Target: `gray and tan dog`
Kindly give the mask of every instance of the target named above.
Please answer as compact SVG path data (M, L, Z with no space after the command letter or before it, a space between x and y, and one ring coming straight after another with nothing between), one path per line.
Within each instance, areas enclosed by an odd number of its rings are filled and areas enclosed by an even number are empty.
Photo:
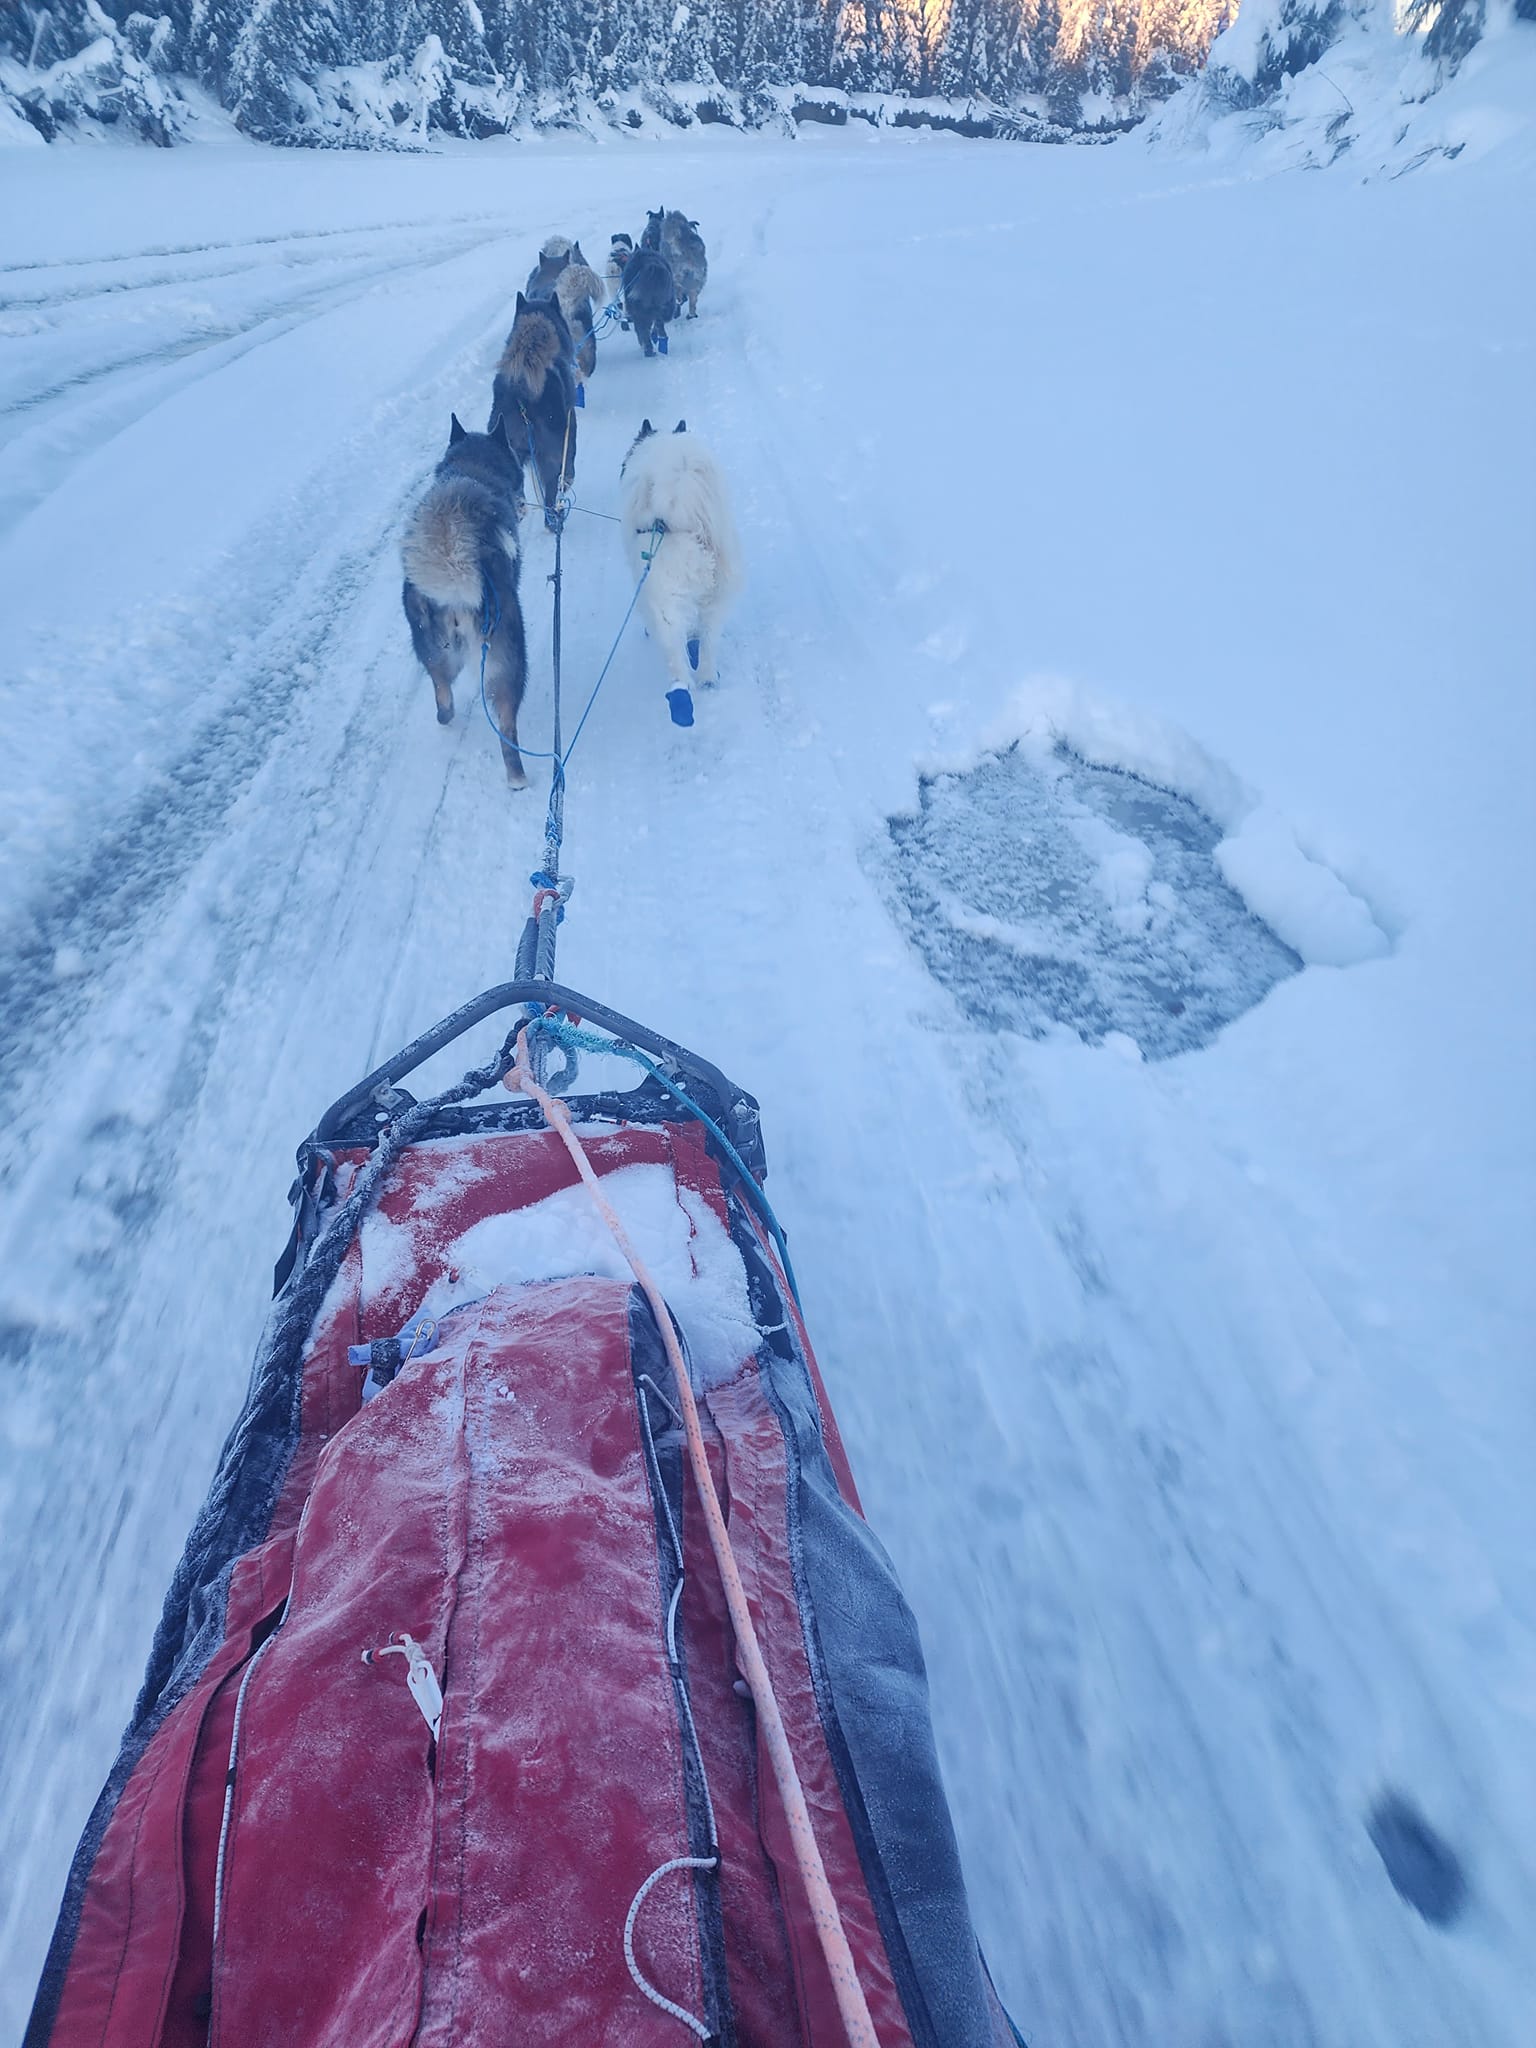
M571 260L572 244L569 238L556 235L547 238L541 248L538 263L530 273L525 288L528 297L548 296L555 290L557 278Z
M526 681L526 647L518 591L520 560L517 527L521 504L522 468L501 420L484 435L468 433L454 416L449 445L424 496L414 510L402 540L403 603L416 655L432 680L439 724L454 721L453 686L466 661L488 635L485 675L486 699L498 728L509 787L523 787L526 778L517 744L517 719Z
M643 245L661 254L672 268L680 313L686 303L688 319L697 318L698 300L708 276L707 254L697 223L676 210L659 209L648 214L647 227L642 238Z
M574 476L577 443L575 354L572 336L555 297L530 299L518 293L514 322L494 378L491 420L502 417L517 444L518 460L533 464L547 526L558 523L558 502Z
M592 376L596 361L596 343L593 331L597 309L606 304L603 282L587 262L578 243L571 244L570 259L555 279L554 291L575 345L575 362L579 380L584 383Z

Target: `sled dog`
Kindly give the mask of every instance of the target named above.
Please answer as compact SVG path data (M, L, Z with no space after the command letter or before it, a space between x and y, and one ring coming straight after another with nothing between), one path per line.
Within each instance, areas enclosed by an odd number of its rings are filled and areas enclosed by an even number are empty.
M699 684L713 684L718 678L718 637L723 616L741 581L739 549L720 471L708 449L679 421L672 435L658 434L646 419L622 466L624 539L633 574L638 580L648 551L652 562L640 591L640 603L648 629L664 655L673 689L686 689L689 681L688 641L697 637Z
M649 214L643 241L644 246L660 252L671 265L677 292L678 311L680 315L686 302L688 318L696 318L699 296L707 279L708 270L706 249L697 224L676 210L658 210Z
M509 787L522 787L526 778L517 744L517 719L526 679L525 637L518 593L520 558L516 527L521 506L522 466L509 439L506 421L494 420L486 435L466 432L455 415L451 421L449 446L408 524L402 541L403 603L417 657L433 682L439 724L451 724L455 714L453 686L468 657L476 656L489 627L485 675L486 699L503 739L503 755Z
M547 238L541 248L538 263L530 273L525 288L527 297L547 296L555 290L557 278L571 260L572 243L568 237L556 235Z
M593 331L596 313L606 302L603 283L588 264L577 242L571 246L570 260L556 277L554 291L576 347L575 361L579 380L584 384L594 373L596 359L596 343Z
M646 356L655 355L658 340L665 346L667 323L675 317L677 303L676 288L671 269L664 256L643 248L634 253L625 264L621 281L625 313Z
M611 235L610 247L605 267L604 280L607 292L607 303L611 304L620 297L624 268L635 251L635 244L632 236L621 231Z
M521 293L517 296L515 319L494 378L491 419L503 418L518 448L519 460L533 465L547 524L555 523L557 502L574 475L576 451L576 374L571 334L557 300L552 297L530 299Z

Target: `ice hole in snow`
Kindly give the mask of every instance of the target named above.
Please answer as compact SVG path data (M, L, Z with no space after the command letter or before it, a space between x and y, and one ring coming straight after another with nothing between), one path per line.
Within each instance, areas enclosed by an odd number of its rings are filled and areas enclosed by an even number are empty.
M1045 755L1016 746L985 756L970 769L922 778L916 813L890 819L898 913L930 971L978 1024L1040 1037L1065 1024L1093 1044L1123 1033L1149 1058L1164 1058L1202 1046L1303 964L1227 883L1213 857L1222 831L1188 799L1120 769L1094 766L1062 746Z

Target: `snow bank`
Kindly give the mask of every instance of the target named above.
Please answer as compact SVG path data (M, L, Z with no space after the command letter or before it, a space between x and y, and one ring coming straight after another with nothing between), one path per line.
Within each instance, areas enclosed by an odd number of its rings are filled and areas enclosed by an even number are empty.
M1246 172L1325 167L1341 161L1364 176L1394 175L1523 140L1528 151L1536 137L1536 25L1517 16L1514 0L1427 11L1413 27L1396 0L1248 0L1235 21L1212 44L1205 69L1178 92L1145 131L1148 141L1239 163Z
M1257 806L1216 850L1215 858L1227 880L1263 920L1309 964L1346 967L1390 953L1391 943L1367 904L1329 867L1305 855L1288 823L1269 808Z

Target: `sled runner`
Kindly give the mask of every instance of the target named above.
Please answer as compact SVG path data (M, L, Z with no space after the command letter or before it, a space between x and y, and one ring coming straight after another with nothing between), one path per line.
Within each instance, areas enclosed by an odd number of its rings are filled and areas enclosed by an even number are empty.
M27 2048L431 2048L583 2043L663 2048L693 2039L750 2048L995 2048L1014 2039L978 1953L932 1743L921 1649L886 1555L866 1525L765 1198L757 1104L704 1060L570 991L536 980L493 989L397 1055L329 1110L298 1152L294 1229L248 1393L172 1586L123 1748L81 1842L27 2037ZM518 1017L498 1056L444 1093L419 1103L399 1084L428 1058L494 1014ZM619 1044L644 1067L640 1082L552 1100L537 1077L545 1061ZM621 1216L638 1281L579 1172Z

